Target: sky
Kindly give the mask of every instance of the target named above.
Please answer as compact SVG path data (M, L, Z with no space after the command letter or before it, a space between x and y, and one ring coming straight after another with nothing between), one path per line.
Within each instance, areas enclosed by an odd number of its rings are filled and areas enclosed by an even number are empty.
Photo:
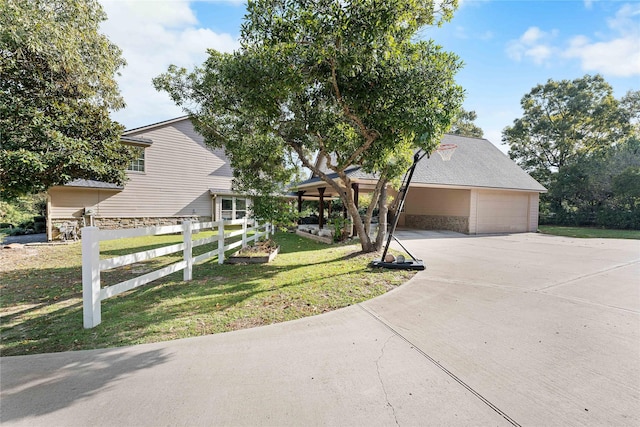
M631 90L640 90L640 1L586 0L461 0L453 19L439 27L424 28L419 37L432 39L446 50L456 53L465 64L455 77L466 93L464 108L478 113L476 124L483 129L485 137L506 152L508 148L501 144L502 130L522 115L519 100L533 88L550 80L573 80L588 74L601 74L613 88L615 97L620 98ZM118 81L127 107L113 113L111 117L130 129L185 115L170 99L167 94L155 90L151 82L152 78L166 71L171 64L192 69L206 61L208 48L230 53L239 47L238 41L246 3L240 0L100 0L109 18L101 26L101 31L122 49L128 65L122 69Z

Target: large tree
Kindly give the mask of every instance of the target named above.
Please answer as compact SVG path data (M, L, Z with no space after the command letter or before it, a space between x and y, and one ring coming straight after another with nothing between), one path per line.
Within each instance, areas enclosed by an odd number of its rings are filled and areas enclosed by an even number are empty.
M241 32L241 48L230 55L210 50L208 61L192 72L174 67L154 80L156 87L167 92L188 112L207 143L225 148L233 166L237 185L265 193L279 188L290 179L297 163L310 169L338 193L352 218L364 252L380 249L385 233L384 225L374 241L366 232L376 205L380 206L381 226L386 223L388 184L397 182L410 163L413 151L420 148L429 152L435 148L455 117L464 93L452 78L462 64L455 55L445 52L432 41L418 41L418 30L429 25L437 25L451 18L458 0L257 0L248 2L248 10ZM354 204L351 181L345 172L352 165L360 165L365 171L377 173L380 177L364 222ZM317 156L325 157L329 170L339 177L335 181L313 161Z
M477 119L477 113L474 111L467 111L464 109L460 109L457 116L455 121L452 125L449 133L463 136L481 138L483 137L483 130L473 122Z
M119 142L123 127L109 118L109 110L124 107L115 78L118 69L124 65L120 49L99 32L99 23L107 18L102 8L96 0L0 0L0 197L11 198L22 194L35 193L54 185L63 184L77 178L92 179L122 184L126 178L125 169L131 158L131 151Z
M623 105L613 96L613 88L599 75L587 75L577 79L556 81L549 79L546 84L537 85L521 99L521 104L524 115L503 131L503 141L509 145L509 156L542 182L548 184L552 174L575 157L587 154L604 153L608 148L625 140L632 130L632 107L636 103L633 94L628 94Z
M553 213L552 220L557 223L571 225L594 225L612 228L640 228L640 139L632 137L626 141L610 148L604 154L588 154L574 157L554 174L548 193L545 197L549 210Z

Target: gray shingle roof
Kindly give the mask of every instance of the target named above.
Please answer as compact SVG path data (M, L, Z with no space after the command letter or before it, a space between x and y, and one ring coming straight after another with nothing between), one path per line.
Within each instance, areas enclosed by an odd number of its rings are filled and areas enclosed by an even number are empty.
M109 183L93 180L79 179L75 180L64 185L65 187L70 187L94 188L99 189L123 190L125 188L116 184Z
M456 144L457 148L450 161L443 161L437 153L433 153L430 159L425 158L419 164L414 174L413 182L424 184L462 186L523 190L545 192L545 188L522 169L506 155L489 141L485 139L465 137L447 134L442 139L442 144Z
M430 158L423 158L414 172L412 183L425 185L474 187L546 192L545 188L523 170L514 162L488 140L479 138L473 138L447 134L442 139L441 144L456 144L457 148L450 161L443 161L437 153L433 153ZM372 180L378 179L375 175L363 172L358 166L347 170L347 174L351 179ZM298 184L303 185L321 181L317 176ZM338 174L332 173L330 177L335 178Z
M239 194L228 188L209 188L209 193L212 195L235 195Z
M126 142L134 145L149 146L154 142L150 139L141 137L134 137L124 135L120 138L122 142Z

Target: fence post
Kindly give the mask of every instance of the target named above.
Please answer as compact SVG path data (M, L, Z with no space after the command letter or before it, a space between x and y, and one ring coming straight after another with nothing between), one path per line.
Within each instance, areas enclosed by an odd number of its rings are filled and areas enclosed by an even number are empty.
M246 215L243 219L242 230L242 248L245 248L247 245L247 218Z
M83 325L85 329L93 328L101 323L100 274L100 261L99 228L91 226L81 228L82 242L82 271L83 293Z
M257 219L254 219L253 223L254 233L252 237L253 239L253 241L257 243L259 240L259 224Z
M225 244L224 233L224 220L220 220L219 222L218 233L218 263L223 265L224 261L224 254L225 250L224 248Z
M192 225L191 221L187 220L182 222L183 230L183 241L184 245L183 254L184 260L186 261L186 265L183 274L183 280L188 281L192 280L193 257L192 250L193 246L192 235Z

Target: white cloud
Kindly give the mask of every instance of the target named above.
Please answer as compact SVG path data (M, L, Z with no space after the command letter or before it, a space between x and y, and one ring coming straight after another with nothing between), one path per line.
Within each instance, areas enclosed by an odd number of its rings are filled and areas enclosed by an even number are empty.
M520 37L520 42L525 45L533 45L539 40L545 37L545 33L541 31L538 27L531 27Z
M563 43L555 41L559 34L557 30L546 32L537 27L530 27L518 39L509 41L506 48L507 57L517 61L529 60L537 65L543 65L550 64L552 60L562 59L569 60L579 60L583 71L601 73L606 76L625 77L640 75L640 4L626 4L621 7L613 18L608 19L607 23L610 30L609 34L596 33L597 40L592 40L586 35L575 35ZM584 3L589 8L591 3Z
M555 30L550 32L546 32L537 27L529 27L520 38L508 42L506 51L508 56L512 59L517 61L521 61L526 58L531 59L535 64L540 65L544 64L554 54L554 49L550 43L559 33Z
M173 64L191 69L195 66L203 63L207 56L206 49L211 48L221 51L230 52L239 47L238 41L229 34L219 34L209 29L199 26L197 18L188 1L184 0L141 1L137 0L100 0L108 16L109 20L101 24L101 31L123 50L123 55L128 64L122 71L118 79L127 107L112 114L113 118L129 128L153 123L185 114L169 98L167 94L156 92L151 82L152 78L166 71L169 65Z
M583 70L591 72L597 72L618 77L628 77L640 74L640 4L626 4L619 9L614 18L610 18L607 22L614 35L610 40L592 41L584 35L577 36L571 39L563 57L580 59Z
M535 64L539 65L544 64L546 60L550 58L552 54L552 48L548 46L542 45L537 45L527 50L525 53L526 56L532 59Z

